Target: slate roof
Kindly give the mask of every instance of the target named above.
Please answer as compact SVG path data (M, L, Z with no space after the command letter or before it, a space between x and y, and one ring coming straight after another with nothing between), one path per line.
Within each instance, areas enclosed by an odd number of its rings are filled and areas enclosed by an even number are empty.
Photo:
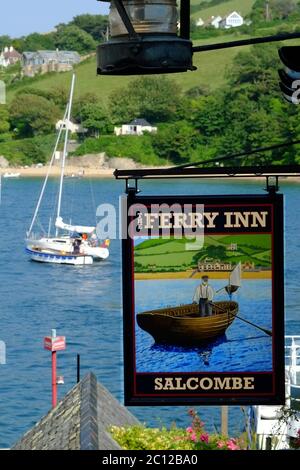
M134 126L151 127L153 126L147 121L148 120L137 118L139 119L134 119L133 121L129 123L129 125Z
M120 450L119 446L113 439L107 430L112 426L139 425L138 420L122 405L115 399L105 387L98 383L94 374L88 373L80 383L73 387L63 400L31 429L13 446L11 450Z
M34 61L37 63L43 63L47 64L51 62L62 63L80 63L80 55L75 51L68 51L58 50L54 51L46 50L40 50L36 52L27 51L23 52L23 56L25 60L30 61Z

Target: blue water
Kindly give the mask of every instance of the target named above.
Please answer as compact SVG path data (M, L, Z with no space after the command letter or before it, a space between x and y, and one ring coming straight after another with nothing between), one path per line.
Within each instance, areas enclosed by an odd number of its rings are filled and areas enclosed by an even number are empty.
M223 337L200 348L189 348L155 345L152 337L136 325L136 346L137 372L239 372L244 371L259 372L272 370L272 341L270 337L240 320L236 319ZM179 305L191 302L194 291L200 280L184 279L178 280L167 280L135 281L136 312L140 312L163 307L169 305ZM233 299L239 303L239 312L242 317L247 319L270 330L272 329L272 306L270 301L272 290L271 280L248 280L243 283L243 287L238 295L234 295ZM211 283L216 291L224 286L224 280L212 280ZM229 300L224 295L220 294L220 299Z
M24 253L23 240L31 218L42 181L38 179L4 180L0 210L0 339L7 343L7 365L0 365L0 447L9 447L26 431L48 411L51 405L51 391L50 382L51 366L49 353L43 349L43 337L49 334L53 328L67 337L67 351L58 354L59 373L65 376L65 385L59 387L59 397L63 396L76 382L76 353L81 354L82 374L92 370L97 377L118 399L122 400L123 389L122 366L122 332L120 243L113 240L111 247L111 257L100 265L80 268L36 264L29 261ZM300 253L299 221L300 196L299 185L285 183L282 187L286 195L286 316L287 334L300 334L300 296L299 289ZM75 183L71 181L66 182L65 200L67 206L72 208L72 219L87 224L95 221L95 206L102 202L113 203L117 208L118 198L124 188L122 183L108 180L89 181L83 180ZM182 194L187 193L194 194L262 193L263 184L239 182L233 184L229 182L219 183L193 181L183 182L142 182L143 193L156 194ZM180 425L188 424L186 408L132 408L141 421L154 425L161 423L168 425L175 421ZM220 424L220 412L218 408L201 407L200 414L209 429ZM230 410L231 429L234 434L242 428L244 420L238 407ZM52 212L52 204L55 200L56 185L52 184L47 206L45 221ZM256 341L249 338L248 347L254 349ZM243 326L236 323L235 328Z

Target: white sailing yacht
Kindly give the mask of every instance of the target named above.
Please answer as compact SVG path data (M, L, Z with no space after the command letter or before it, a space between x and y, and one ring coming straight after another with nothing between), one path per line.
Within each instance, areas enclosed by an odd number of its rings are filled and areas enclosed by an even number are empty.
M48 263L76 265L88 265L92 264L96 261L100 261L109 258L109 240L100 241L97 236L96 231L96 227L69 224L65 223L61 215L62 199L65 167L66 163L69 132L69 128L68 123L70 122L75 82L75 75L73 75L69 100L62 123L59 129L54 149L38 201L26 239L26 251L33 261ZM39 212L56 154L63 132L65 133L64 140L64 145L61 163L61 170L55 226L55 236L48 235L36 236L33 231Z

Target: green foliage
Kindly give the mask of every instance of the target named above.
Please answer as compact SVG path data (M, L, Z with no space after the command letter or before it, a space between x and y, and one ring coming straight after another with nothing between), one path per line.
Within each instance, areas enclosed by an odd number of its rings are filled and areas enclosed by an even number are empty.
M105 33L108 26L108 17L103 15L96 15L84 14L82 15L75 16L71 24L73 24L92 36L94 40L100 42L102 38Z
M109 119L109 114L104 104L97 101L93 103L87 103L82 106L79 116L79 121L82 125L87 130L90 135L106 134L113 131L113 127Z
M40 136L32 138L21 139L15 140L7 140L3 142L0 141L0 155L5 156L11 165L30 165L36 163L45 163L48 159L54 144L53 134L49 136Z
M10 129L9 116L9 112L6 105L1 105L0 103L0 135L2 134L6 134L8 133Z
M110 157L123 157L132 158L138 162L145 165L161 165L166 162L158 157L153 150L150 136L146 135L142 136L121 136L109 135L107 136L100 136L100 139L87 138L83 144L82 143L74 153L74 155L83 155L93 153L98 153L105 152Z
M65 109L69 94L66 88L57 86L59 87L55 88L51 88L50 90L45 90L37 89L32 87L22 88L22 90L17 93L17 96L24 95L33 95L37 96L42 97L50 101L51 101L60 108Z
M28 51L47 50L51 50L55 49L55 38L53 33L45 34L36 33L32 33L25 37L23 37L13 41L12 43L16 49L20 52Z
M196 151L199 140L199 134L187 121L179 121L175 123L165 125L160 127L158 133L151 136L153 148L155 152L160 158L177 163L181 163L188 162L191 157L191 153Z
M181 90L179 86L164 76L158 77L142 77L135 80L126 87L120 89L115 93L110 96L109 105L111 111L111 115L114 123L123 123L128 122L135 118L142 117L146 119L151 123L164 122L178 119L178 112L181 106Z
M192 418L192 424L186 429L178 428L174 426L169 429L164 427L160 428L147 428L144 426L120 427L113 426L110 430L112 436L124 450L192 450L196 451L205 450L224 450L228 451L233 450L240 450L246 448L246 442L241 438L238 439L225 437L218 434L209 434L205 431L204 424L192 409L189 413Z
M269 0L269 21L280 20L284 20L291 19L300 14L300 8L298 0ZM253 6L252 11L250 16L253 22L258 23L265 22L267 19L266 13L267 13L265 0L256 0Z
M57 48L64 50L72 50L76 51L80 54L84 55L95 51L97 44L91 35L86 32L75 25L69 26L60 26L55 34L55 44Z
M27 94L23 94L17 96L10 105L10 119L12 128L16 130L17 135L21 137L31 137L35 135L52 132L55 128L55 124L60 116L60 111L56 105L42 96Z

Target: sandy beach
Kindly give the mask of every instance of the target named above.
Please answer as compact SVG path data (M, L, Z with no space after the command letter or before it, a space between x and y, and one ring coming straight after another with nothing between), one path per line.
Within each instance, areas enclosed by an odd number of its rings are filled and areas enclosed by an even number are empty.
M76 176L81 176L93 178L113 178L114 169L84 168L84 172L77 167L68 166L66 169L65 174L67 177ZM37 168L32 167L26 168L18 167L12 168L8 168L1 171L2 176L6 173L19 173L21 178L25 177L32 178L42 178L46 176L48 169L45 165L45 167ZM51 169L50 173L50 177L60 177L60 167L56 166Z
M89 167L87 166L79 168L78 166L70 166L68 165L64 174L68 177L75 176L82 176L92 178L114 178L113 174L115 170L114 168ZM42 178L46 176L48 169L47 165L40 168L34 167L25 168L23 167L14 167L4 168L0 169L0 174L4 175L6 173L19 173L21 178ZM289 178L281 178L280 183L286 182L293 183L300 183L300 177L294 176ZM60 177L60 166L55 166L51 168L50 177ZM263 184L265 181L265 177L256 177L250 179L253 181L261 181ZM233 182L238 180L243 181L248 179L240 177L234 177ZM228 181L232 179L229 177ZM125 169L124 167L119 169Z

